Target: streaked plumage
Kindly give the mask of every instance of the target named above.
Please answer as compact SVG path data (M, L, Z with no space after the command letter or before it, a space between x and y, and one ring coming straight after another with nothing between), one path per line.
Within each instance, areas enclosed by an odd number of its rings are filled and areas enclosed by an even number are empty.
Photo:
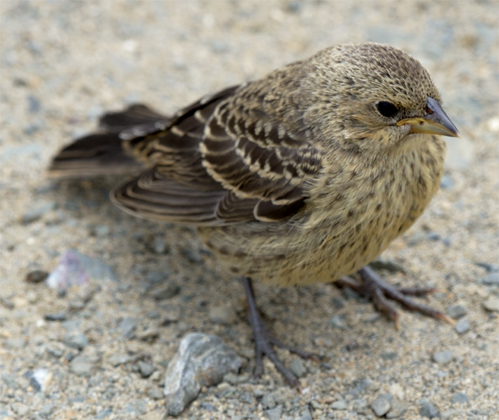
M398 120L426 116L427 96L440 103L440 96L428 73L416 60L399 50L374 43L334 47L320 52L309 59L288 65L257 81L229 88L205 97L169 118L140 105L131 107L126 112L105 115L100 124L107 133L94 136L93 141L103 140L103 147L113 144L112 159L103 159L104 164L86 164L74 151L93 153L77 143L64 150L52 163L51 173L59 174L107 172L128 166L131 155L149 168L138 177L113 191L112 200L119 207L136 216L198 226L204 243L224 261L232 272L284 285L332 281L357 270L380 254L395 237L407 230L420 215L437 189L443 168L445 145L436 135L409 134L410 125L396 126ZM400 112L392 119L381 116L375 107L380 100L396 104Z
M231 272L242 275L248 300L255 341L255 375L262 374L262 355L267 355L289 384L298 386L297 378L279 361L272 347L277 342L269 336L257 311L251 278L283 285L329 282L358 271L365 287L343 277L340 282L370 296L378 308L397 321L397 314L385 298L395 299L408 308L436 318L450 319L442 313L411 301L407 296L425 294L432 290L398 289L383 282L371 269L361 268L378 256L394 238L406 231L421 214L438 188L444 165L445 145L438 135L458 136L458 132L440 106L441 98L428 73L418 61L397 49L377 44L339 46L324 50L307 60L296 62L275 71L260 80L232 87L205 97L168 118L142 105L134 105L123 112L105 115L101 120L101 133L88 136L63 149L53 162L49 172L56 177L103 174L144 167L142 174L112 191L111 198L116 205L135 216L196 226L203 241L226 265ZM298 352L303 358L310 355Z

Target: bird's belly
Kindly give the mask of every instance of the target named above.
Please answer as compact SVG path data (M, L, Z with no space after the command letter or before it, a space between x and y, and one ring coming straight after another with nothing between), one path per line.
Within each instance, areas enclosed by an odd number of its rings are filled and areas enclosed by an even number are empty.
M369 217L359 214L356 221L350 220L334 221L341 229L331 229L331 226L314 226L313 228L297 225L264 226L258 223L232 226L221 228L200 228L201 238L206 245L228 268L232 273L247 276L266 282L283 286L335 281L342 276L353 273L377 257L395 237L406 230L421 213L408 215L391 211Z

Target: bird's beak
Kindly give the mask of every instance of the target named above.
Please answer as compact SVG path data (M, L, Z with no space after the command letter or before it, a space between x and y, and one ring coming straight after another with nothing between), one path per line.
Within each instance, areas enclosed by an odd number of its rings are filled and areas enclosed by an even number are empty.
M426 109L427 115L423 117L417 117L400 120L397 124L398 126L405 125L411 125L410 133L417 133L434 134L452 137L461 137L457 129L446 114L438 102L428 96Z

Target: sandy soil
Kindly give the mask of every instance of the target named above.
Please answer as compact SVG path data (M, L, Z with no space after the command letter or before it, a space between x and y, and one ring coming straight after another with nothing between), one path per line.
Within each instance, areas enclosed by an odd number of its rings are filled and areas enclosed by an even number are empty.
M61 145L93 129L100 113L138 100L169 113L212 90L258 77L283 64L302 58L333 44L371 40L391 44L417 56L430 71L444 98L445 108L462 133L462 139L451 141L443 187L419 222L384 253L383 258L400 264L406 273L383 273L389 282L406 285L435 285L440 291L426 301L444 310L459 304L466 308L467 331L459 333L447 324L404 311L400 331L382 317L377 318L373 308L327 284L287 290L257 285L261 308L284 340L328 357L327 365L307 361L302 395L286 387L270 365L261 382L221 386L206 391L180 418L265 418L273 407L266 395L271 395L284 418L343 419L375 419L373 411L355 400L370 404L377 396L389 393L409 406L400 419L420 419L421 400L426 399L444 419L499 419L499 313L484 309L484 303L499 296L499 284L483 284L482 278L497 278L490 264L499 264L499 3L495 1L240 1L5 1L0 2L0 391L0 419L160 419L164 410L160 394L165 365L175 352L181 337L192 330L219 335L244 356L251 348L250 330L244 319L242 286L203 251L193 230L134 219L113 207L106 196L116 179L56 183L45 179L44 170ZM24 277L35 268L51 272L68 248L96 258L115 268L120 282L104 282L88 305L72 312L67 307L80 299L77 291L60 298L44 284L28 284ZM88 342L80 352L96 361L90 377L73 374L69 361L76 351L68 345L67 334L83 333ZM151 278L158 275L181 286L180 294L166 301L151 297ZM156 327L160 336L152 341L124 337L119 325L126 317L138 320L137 331ZM114 354L131 354L155 366L156 372L142 379L134 361L113 367L108 361ZM211 323L208 311L230 301L239 318L231 326ZM29 371L46 368L53 379L38 393L29 380ZM65 311L72 324L45 321L45 315ZM432 356L439 351L452 351L453 358L447 365L434 362ZM332 403L345 400L349 410L333 410ZM334 328L333 316L339 316L345 328ZM178 321L160 326L168 315ZM295 358L282 351L287 364ZM242 373L251 371L251 360Z

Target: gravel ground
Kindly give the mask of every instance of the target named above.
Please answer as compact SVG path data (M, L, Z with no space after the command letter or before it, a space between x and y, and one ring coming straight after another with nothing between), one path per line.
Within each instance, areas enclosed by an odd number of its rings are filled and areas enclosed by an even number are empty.
M180 419L373 419L386 414L388 418L499 419L499 149L499 3L495 1L194 1L4 1L0 2L1 73L0 88L0 419L161 419L164 413L162 390L165 369L185 334L194 331L218 335L246 360L239 376L230 376L218 386L205 389ZM45 179L44 171L52 155L66 142L95 128L96 118L104 109L119 109L126 103L141 101L169 113L207 93L241 81L254 79L287 62L306 57L332 44L369 40L392 44L416 56L429 69L444 98L446 110L461 131L462 139L450 139L447 166L441 190L421 219L407 234L395 241L381 257L392 266L382 272L390 283L438 286L439 292L426 300L460 321L455 327L404 311L399 331L361 299L327 284L286 290L257 285L261 308L282 339L324 356L324 363L298 361L285 351L279 354L302 378L303 393L288 389L270 365L260 382L247 380L252 368L250 329L245 321L243 288L204 251L193 230L135 219L112 207L106 195L116 179L56 183ZM34 270L51 272L70 248L92 258L87 262L107 274L62 294L37 281Z

